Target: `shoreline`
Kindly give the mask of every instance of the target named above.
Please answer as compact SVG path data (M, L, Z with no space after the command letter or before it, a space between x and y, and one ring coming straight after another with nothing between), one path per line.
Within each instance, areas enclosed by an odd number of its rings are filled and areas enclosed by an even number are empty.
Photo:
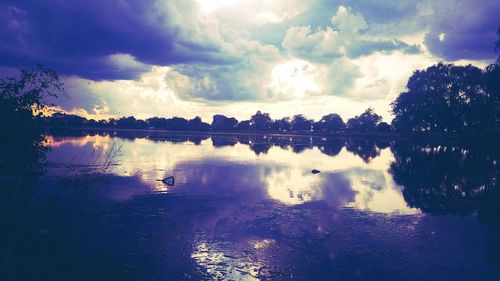
M332 134L324 133L279 132L251 131L177 131L158 129L140 129L118 128L104 128L82 127L53 127L51 128L45 128L46 133L80 132L93 132L116 133L126 133L150 136L205 136L209 137L216 136L231 136L252 137L265 136L282 138L285 137L297 137L302 138L306 137L313 138L350 139L363 139L375 141L379 140L384 141L407 141L431 143L467 143L471 142L476 143L497 143L500 138L493 136L477 136L473 137L461 136L425 135L405 135L394 133L372 133L344 132Z

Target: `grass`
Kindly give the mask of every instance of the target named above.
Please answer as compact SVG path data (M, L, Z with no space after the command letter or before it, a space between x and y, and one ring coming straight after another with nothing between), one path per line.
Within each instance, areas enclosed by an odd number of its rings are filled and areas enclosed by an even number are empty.
M122 154L122 145L117 145L116 142L113 142L110 147L101 154L94 148L90 153L84 152L77 157L74 158L71 164L68 164L66 167L69 173L75 181L86 181L92 175L99 174L99 175L111 173L113 167L118 165L120 158Z

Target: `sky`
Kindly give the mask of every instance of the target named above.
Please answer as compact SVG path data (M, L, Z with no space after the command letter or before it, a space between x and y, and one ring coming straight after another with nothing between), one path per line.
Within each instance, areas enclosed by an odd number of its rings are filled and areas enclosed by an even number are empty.
M313 0L233 0L46 0L0 0L0 75L14 75L19 68L28 68L40 63L59 72L66 88L66 94L53 102L63 111L91 118L130 116L144 119L152 116L192 118L199 115L209 123L214 114L233 116L240 120L247 119L258 110L269 113L275 119L300 113L317 120L325 114L338 113L346 120L371 107L387 121L391 121L390 104L405 88L407 80L415 70L422 69L442 61L458 64L471 64L481 67L494 62L499 55L493 51L500 22L500 6L497 0L399 0L349 0L335 1Z

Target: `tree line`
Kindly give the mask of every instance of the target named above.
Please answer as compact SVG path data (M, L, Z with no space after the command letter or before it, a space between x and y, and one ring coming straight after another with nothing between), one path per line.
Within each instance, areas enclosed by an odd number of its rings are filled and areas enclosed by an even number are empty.
M229 131L249 132L314 133L333 134L347 132L368 133L394 133L406 135L418 135L477 136L494 135L500 133L500 64L498 61L482 69L471 65L461 66L440 63L423 70L416 70L407 82L406 91L401 93L391 105L392 113L394 117L391 124L382 121L382 117L369 108L346 122L336 113L326 115L316 122L301 114L273 120L269 114L258 111L247 120L239 121L233 117L228 117L220 114L214 115L211 124L204 123L199 116L189 120L179 117L168 118L155 117L142 120L129 117L96 121L73 115L56 114L45 119L45 124L57 127L81 127L147 129L158 129L178 131Z
M369 132L387 133L391 132L391 126L385 122L382 122L382 117L374 112L370 107L364 113L349 119L346 124L339 115L334 113L323 116L320 120L316 121L308 118L301 114L296 115L279 119L272 119L269 113L263 113L259 110L247 120L239 121L235 118L219 114L214 115L211 124L204 122L199 116L189 120L181 117L166 118L160 117L154 117L143 120L137 119L133 116L99 120L88 119L80 116L61 113L56 113L41 120L43 126L59 128L70 127L111 129L145 129L179 131L199 131L206 132L210 131L223 132L261 132L300 133L316 133L333 134L347 131L368 133Z

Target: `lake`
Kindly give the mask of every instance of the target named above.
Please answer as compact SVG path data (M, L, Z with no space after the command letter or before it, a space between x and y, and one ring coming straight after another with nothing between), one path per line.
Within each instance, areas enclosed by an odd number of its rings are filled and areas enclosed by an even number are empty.
M71 135L47 135L48 148L46 173L34 183L36 189L26 208L23 230L13 240L15 250L3 274L13 280L498 280L500 272L500 199L498 181L500 153L493 148L476 145L425 143L299 136L193 135L141 133L83 133ZM173 186L160 180L174 176Z

